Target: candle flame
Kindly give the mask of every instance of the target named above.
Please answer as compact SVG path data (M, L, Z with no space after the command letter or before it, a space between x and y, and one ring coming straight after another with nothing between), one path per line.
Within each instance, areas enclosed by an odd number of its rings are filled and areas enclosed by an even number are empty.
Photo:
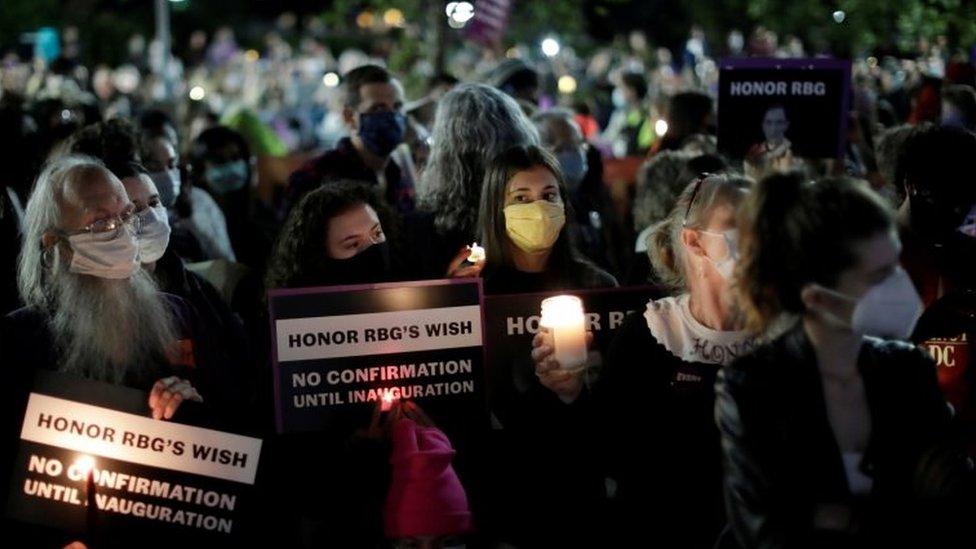
M75 460L74 465L75 467L82 475L87 477L89 473L93 470L96 464L95 460L92 456L88 455L81 455Z

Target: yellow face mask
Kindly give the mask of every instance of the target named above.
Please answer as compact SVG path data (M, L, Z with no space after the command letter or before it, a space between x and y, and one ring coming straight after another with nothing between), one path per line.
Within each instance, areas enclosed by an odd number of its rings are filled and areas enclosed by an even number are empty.
M539 200L529 203L512 204L504 208L504 213L507 233L512 242L520 249L528 253L537 253L550 249L559 237L560 232L565 224L564 204L550 202L546 200Z

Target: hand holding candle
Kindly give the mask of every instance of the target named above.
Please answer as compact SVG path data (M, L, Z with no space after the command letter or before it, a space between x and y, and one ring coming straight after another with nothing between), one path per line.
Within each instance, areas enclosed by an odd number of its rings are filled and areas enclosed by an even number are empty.
M470 254L467 259L468 263L476 264L485 261L486 257L484 248L480 246L475 241L470 247Z
M563 370L572 371L583 368L587 361L587 338L585 326L585 317L581 301L577 296L563 295L545 299L542 303L542 314L540 322L540 326L551 334L554 350L553 357L560 365Z
M486 256L484 248L475 243L470 246L464 246L459 251L448 267L446 274L446 278L472 278L480 276L481 272L486 264Z

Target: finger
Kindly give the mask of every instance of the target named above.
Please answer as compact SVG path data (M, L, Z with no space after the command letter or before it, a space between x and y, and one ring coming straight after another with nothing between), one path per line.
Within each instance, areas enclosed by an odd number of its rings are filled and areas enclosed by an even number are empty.
M561 366L557 360L551 358L547 358L537 364L536 369L536 374L542 376L561 369Z
M585 343L587 348L591 347L593 343L594 339L594 335L593 332L591 332L587 331L585 337Z
M173 385L181 381L176 375L158 380L152 387L149 398L149 405L152 409L158 406L158 402L164 392Z
M183 402L184 398L181 393L174 393L167 403L164 409L163 417L167 420L171 419L182 402Z
M474 264L476 265L464 266L459 268L454 272L453 277L458 278L471 278L475 277L479 275L482 269L479 264Z
M431 419L420 406L415 403L411 401L408 404L408 405L421 421L424 424L428 426L432 426L433 422Z
M383 400L381 398L374 407L371 417L370 426L370 430L378 428L380 421L382 408L383 404Z
M548 345L541 345L531 350L531 355L533 362L540 363L553 354L553 349Z

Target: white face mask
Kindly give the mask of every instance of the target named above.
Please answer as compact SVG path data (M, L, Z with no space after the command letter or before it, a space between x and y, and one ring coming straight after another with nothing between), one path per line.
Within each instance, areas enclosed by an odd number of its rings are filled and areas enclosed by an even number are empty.
M849 323L837 320L855 333L883 337L890 337L898 339L908 339L923 311L923 304L909 276L902 268L898 267L889 277L874 286L858 299L826 288L822 289L839 297L856 303Z
M116 237L108 240L99 239L99 235L86 233L68 236L68 243L74 253L68 270L72 273L110 279L128 279L139 266L137 260L139 249L132 229L127 224Z
M705 257L715 268L722 278L730 281L733 275L737 257L738 229L732 229L721 232L715 232L704 230L698 231L704 234L723 238L727 248L727 253L725 258L718 261L714 260L706 254Z
M153 208L147 208L138 214L140 218L140 227L138 235L139 261L143 263L155 262L162 257L166 250L171 232L165 207L160 204Z

